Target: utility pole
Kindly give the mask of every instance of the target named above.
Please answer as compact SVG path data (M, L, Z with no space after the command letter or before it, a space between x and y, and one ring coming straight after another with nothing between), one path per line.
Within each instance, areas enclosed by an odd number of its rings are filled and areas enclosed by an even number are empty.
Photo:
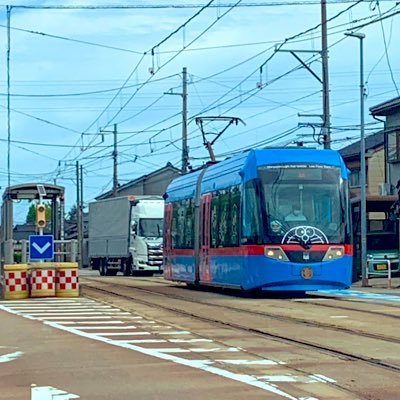
M10 109L11 111L10 104L10 57L11 45L10 26L11 12L12 6L7 5L6 9L7 15L7 137L8 141L7 146L7 165L8 187L12 186L11 185L11 122Z
M321 0L321 26L322 48L322 70L323 92L323 141L325 149L331 149L330 119L329 84L328 59L328 53L327 30L327 19L326 0Z
M113 132L114 140L113 159L113 197L117 197L118 186L118 182L117 167L118 163L117 154L118 156L117 149L117 124L114 124L114 128Z
M182 82L182 98L183 102L182 107L182 172L183 174L187 173L188 165L188 156L187 133L187 68L183 66L182 77L183 81Z
M80 182L80 168L79 161L76 161L76 221L77 231L78 249L77 254L78 252L78 259L81 264L82 260L82 250L81 246L82 240L82 230L81 217L82 219L81 210L81 200L80 191L81 187Z
M84 240L84 215L83 211L84 207L83 196L83 165L80 165L80 219L81 229L80 227L81 235L80 242L81 256L80 261L81 259L81 266L83 266L83 258L84 248L83 244Z
M182 174L187 173L189 162L189 153L187 141L187 101L188 97L187 88L187 68L183 66L182 75L182 93L175 93L172 88L163 94L168 95L177 95L182 97L182 157L182 163L181 170Z
M362 33L345 33L345 35L359 39L360 47L360 175L361 197L360 201L361 223L361 263L362 285L364 287L368 285L367 272L366 274L367 262L367 217L366 204L367 200L366 189L366 159L364 119L364 101L365 97L364 78L364 66L363 45L363 41L366 35Z

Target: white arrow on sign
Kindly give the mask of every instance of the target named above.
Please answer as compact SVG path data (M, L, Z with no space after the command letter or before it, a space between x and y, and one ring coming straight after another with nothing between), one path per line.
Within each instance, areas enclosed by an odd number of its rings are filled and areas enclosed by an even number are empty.
M67 400L78 399L81 397L75 394L69 393L62 390L49 386L37 387L32 384L31 391L31 400Z
M48 242L42 247L40 247L37 243L33 243L32 246L33 247L40 253L38 254L42 254L52 245Z

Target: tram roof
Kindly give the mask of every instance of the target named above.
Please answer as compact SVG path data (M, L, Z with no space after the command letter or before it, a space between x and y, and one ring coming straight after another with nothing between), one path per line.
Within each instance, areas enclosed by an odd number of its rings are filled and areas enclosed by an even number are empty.
M347 180L348 172L343 160L337 151L327 150L288 148L276 149L259 149L247 151L215 164L206 167L201 185L201 193L205 193L237 185L257 177L257 167L265 165L292 164L293 163L312 163L339 167L343 178ZM166 202L175 201L195 197L196 187L198 178L204 169L201 169L177 178L168 186Z

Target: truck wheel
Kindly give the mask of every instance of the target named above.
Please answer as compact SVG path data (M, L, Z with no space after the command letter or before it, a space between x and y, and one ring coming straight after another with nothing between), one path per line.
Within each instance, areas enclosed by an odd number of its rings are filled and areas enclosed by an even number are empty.
M124 273L123 271L124 276L130 276L132 273L132 259L130 258L126 260L124 268Z
M106 269L107 271L106 265L106 261L105 259L101 259L99 262L99 271L101 276L105 276L106 274Z
M118 272L118 270L116 269L107 269L106 274L108 276L116 276Z

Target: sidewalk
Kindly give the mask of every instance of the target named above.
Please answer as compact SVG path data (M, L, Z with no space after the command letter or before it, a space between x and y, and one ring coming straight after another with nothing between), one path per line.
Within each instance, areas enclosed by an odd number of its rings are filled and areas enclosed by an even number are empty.
M391 289L388 289L388 281L387 277L372 277L368 279L368 287L361 287L361 280L357 282L353 283L351 289L373 293L385 294L396 295L400 296L400 277L397 276L391 279Z

